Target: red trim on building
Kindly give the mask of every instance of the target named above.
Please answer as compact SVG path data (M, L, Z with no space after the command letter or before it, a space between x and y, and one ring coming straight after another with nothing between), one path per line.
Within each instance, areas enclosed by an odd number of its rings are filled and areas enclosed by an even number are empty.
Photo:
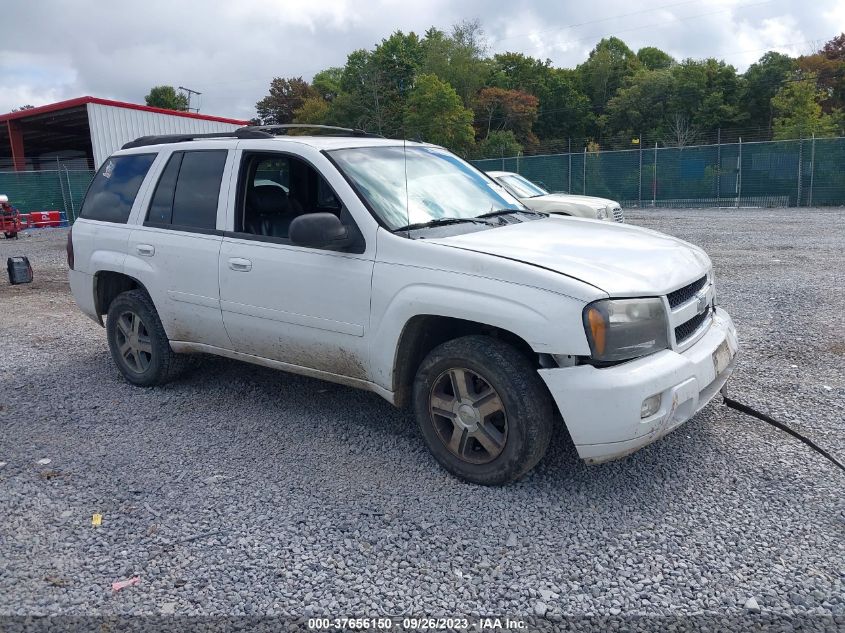
M0 115L0 122L26 118L31 116L63 110L91 103L120 108L131 109L182 117L244 126L249 125L249 121L233 119L190 112L178 111L88 96L81 97L20 111Z

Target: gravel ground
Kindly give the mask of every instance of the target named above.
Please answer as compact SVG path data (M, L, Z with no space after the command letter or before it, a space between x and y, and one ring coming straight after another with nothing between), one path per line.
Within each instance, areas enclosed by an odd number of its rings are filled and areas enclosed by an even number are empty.
M819 627L845 626L845 475L803 445L764 424L713 403L675 433L621 461L591 468L579 462L567 441L557 438L542 464L520 483L496 490L462 484L440 470L425 449L411 418L372 394L223 359L205 358L196 370L171 386L146 390L123 382L108 355L104 330L77 312L66 283L63 230L45 230L16 241L0 241L0 257L27 253L35 270L35 284L13 287L0 279L0 511L0 614L124 615L157 614L340 616L492 614L531 618L535 626L573 616L696 616L686 622L746 617L749 597L759 605L758 622L775 616ZM734 397L791 423L837 455L845 457L845 214L842 209L628 211L630 221L703 245L715 262L718 302L734 316L743 351L730 389ZM138 576L139 584L113 593L111 582ZM102 526L92 527L92 514L102 514Z

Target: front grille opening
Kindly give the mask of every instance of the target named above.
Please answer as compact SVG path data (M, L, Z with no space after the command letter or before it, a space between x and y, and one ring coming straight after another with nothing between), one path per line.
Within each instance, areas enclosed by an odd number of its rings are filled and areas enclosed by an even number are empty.
M612 211L613 213L613 218L615 222L624 222L624 213L620 207L614 207Z
M711 309L709 305L705 310L699 314L682 324L676 327L674 331L675 335L676 343L680 344L693 335L710 315Z
M667 298L671 308L674 308L685 303L691 299L706 285L707 279L706 275L690 284L668 294Z

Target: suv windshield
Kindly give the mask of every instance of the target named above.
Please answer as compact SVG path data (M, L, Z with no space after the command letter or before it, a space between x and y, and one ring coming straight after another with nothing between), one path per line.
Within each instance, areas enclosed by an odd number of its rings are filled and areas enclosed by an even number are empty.
M536 197L549 194L549 192L521 176L516 174L499 176L498 179L511 193L520 198L527 198Z
M406 147L392 146L349 148L329 152L338 166L354 184L371 208L387 226L393 230L411 225L421 225L445 219L472 219L492 211L507 210L521 211L525 208L502 187L456 156L441 148L412 146Z

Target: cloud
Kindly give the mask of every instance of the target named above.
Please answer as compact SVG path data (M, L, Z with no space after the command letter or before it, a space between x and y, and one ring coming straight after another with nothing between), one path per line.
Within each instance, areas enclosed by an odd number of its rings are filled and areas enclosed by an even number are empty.
M248 119L274 76L311 76L325 67L344 64L347 54L358 48L369 48L395 30L422 32L431 25L446 29L462 19L480 19L490 39L493 52L512 50L551 60L558 66L573 67L582 61L601 37L617 34L635 50L643 46L659 46L677 58L722 56L742 70L770 48L799 54L845 30L845 11L840 0L816 0L809 4L790 0L716 0L708 4L690 0L650 0L644 5L622 0L586 3L569 0L429 0L423 4L402 0L243 0L227 3L211 3L198 0L147 0L143 3L122 3L7 0L4 4L4 24L15 26L4 31L0 46L0 113L28 102L37 105L86 94L141 103L149 88L157 84L184 85L200 91L202 112Z

